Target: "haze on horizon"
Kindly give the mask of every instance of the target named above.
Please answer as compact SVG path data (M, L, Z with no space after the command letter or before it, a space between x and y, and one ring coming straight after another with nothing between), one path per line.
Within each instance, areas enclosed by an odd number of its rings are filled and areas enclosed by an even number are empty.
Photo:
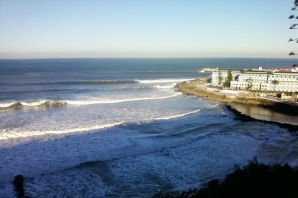
M293 0L252 0L247 2L232 0L202 1L156 0L131 0L127 1L119 0L62 1L54 0L48 1L28 0L24 1L18 0L0 0L0 59L23 58L189 58L212 57L249 57L282 58L288 57L289 51L296 51L297 46L294 42L290 43L287 42L290 37L297 38L297 31L288 29L294 21L287 19L292 14L297 14L290 9L294 6Z

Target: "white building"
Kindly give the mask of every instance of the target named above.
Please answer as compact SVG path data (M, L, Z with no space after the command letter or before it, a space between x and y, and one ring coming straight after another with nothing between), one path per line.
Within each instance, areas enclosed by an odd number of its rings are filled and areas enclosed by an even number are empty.
M261 91L286 92L298 92L298 72L277 70L278 71L271 72L263 71L262 69L256 70L249 70L225 69L218 69L212 73L212 86L222 86L227 79L230 71L232 75L232 80L230 83L230 89L238 90L257 91Z
M240 73L242 71L235 69L230 70L228 69L218 69L212 72L212 86L223 86L223 84L227 79L229 71L231 71L231 73L233 77L233 79L237 79L236 78Z

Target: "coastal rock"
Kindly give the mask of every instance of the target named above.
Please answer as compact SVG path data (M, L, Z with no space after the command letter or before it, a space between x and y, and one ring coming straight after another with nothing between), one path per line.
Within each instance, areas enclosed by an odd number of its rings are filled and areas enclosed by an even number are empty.
M276 103L276 102L268 100L262 98L250 97L238 96L225 94L218 92L212 91L208 91L206 85L207 81L199 80L193 80L193 81L178 83L177 86L182 92L187 94L194 95L205 98L209 98L207 99L209 100L226 103L235 102L237 102L247 104L268 105L272 105Z
M273 111L292 116L298 116L298 105L293 104L271 100L264 98L249 96L235 95L231 95L222 93L215 89L207 89L207 79L197 79L191 81L178 83L176 87L181 91L186 94L193 95L204 98L214 101L224 103L228 105L232 103L239 103L247 105L257 105L261 107L269 109ZM241 115L239 119L239 113L236 119L245 120L251 120L251 118ZM294 125L289 125L281 123L283 126L287 125L286 128L292 128L297 131L297 126L291 127Z

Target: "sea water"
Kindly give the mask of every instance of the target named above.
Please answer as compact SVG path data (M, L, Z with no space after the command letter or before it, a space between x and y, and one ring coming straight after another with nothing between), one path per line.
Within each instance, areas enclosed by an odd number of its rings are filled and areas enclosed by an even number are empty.
M25 177L24 189L30 197L150 197L159 192L170 192L198 187L211 179L220 178L233 170L234 164L243 165L255 157L262 162L271 164L278 163L298 164L298 143L295 132L290 132L275 125L256 121L246 122L233 120L234 116L223 104L185 95L175 88L176 83L193 79L208 77L211 73L199 73L201 69L206 67L221 68L286 68L291 66L293 59L227 59L50 59L28 60L0 60L0 197L14 197L12 183L14 175L21 174Z

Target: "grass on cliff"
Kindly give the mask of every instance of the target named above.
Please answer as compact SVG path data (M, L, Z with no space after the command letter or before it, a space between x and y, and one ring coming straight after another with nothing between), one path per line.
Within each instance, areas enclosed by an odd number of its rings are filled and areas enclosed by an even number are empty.
M191 190L184 192L177 196L169 195L163 195L159 197L166 198L206 198L221 197L238 198L268 198L266 197L275 198L298 198L298 171L294 171L290 166L286 165L283 166L279 165L266 165L258 163L257 159L254 159L247 165L242 168L235 166L235 171L227 175L225 179L221 182L218 180L213 180L209 182L204 188Z

